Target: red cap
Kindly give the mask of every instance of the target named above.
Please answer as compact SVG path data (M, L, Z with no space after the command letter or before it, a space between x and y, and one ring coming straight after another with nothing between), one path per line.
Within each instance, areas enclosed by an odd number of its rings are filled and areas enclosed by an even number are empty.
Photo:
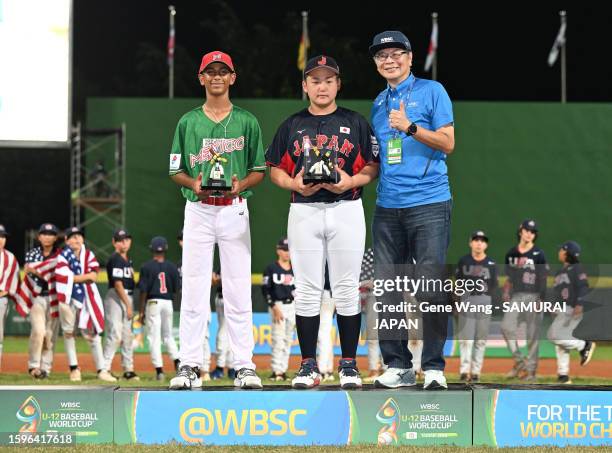
M227 54L223 52L219 51L213 51L203 56L200 67L198 73L201 73L207 67L211 64L217 62L225 64L233 72L235 72L233 64L231 57Z

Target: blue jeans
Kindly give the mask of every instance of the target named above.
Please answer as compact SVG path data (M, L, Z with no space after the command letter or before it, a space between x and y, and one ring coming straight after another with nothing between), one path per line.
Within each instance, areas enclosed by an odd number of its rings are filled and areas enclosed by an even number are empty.
M373 245L375 260L375 279L394 279L399 275L417 279L423 276L427 278L442 279L446 278L446 254L450 239L450 231L452 200L408 208L385 208L376 206L373 222ZM423 339L422 370L444 370L445 364L443 349L447 334L448 314L423 312L422 323L419 327ZM407 346L408 340L406 331L401 334L396 328L395 331L379 332L379 343L384 362L387 366L395 368L412 368L412 356ZM447 293L431 291L417 293L417 300L438 304L448 304ZM396 305L402 302L404 295L400 292L386 292L380 299L383 306L391 304ZM405 313L388 313L383 311L379 313L381 318L405 318Z

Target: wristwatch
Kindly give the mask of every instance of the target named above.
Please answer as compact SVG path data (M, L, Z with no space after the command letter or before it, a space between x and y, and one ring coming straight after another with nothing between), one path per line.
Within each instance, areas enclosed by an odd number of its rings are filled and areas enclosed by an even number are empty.
M417 126L413 121L409 126L407 132L408 135L410 136L414 135L417 131Z

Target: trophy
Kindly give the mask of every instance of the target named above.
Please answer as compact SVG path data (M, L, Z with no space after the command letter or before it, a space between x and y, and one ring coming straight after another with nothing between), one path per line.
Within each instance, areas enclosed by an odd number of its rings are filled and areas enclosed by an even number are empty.
M231 184L229 184L226 178L226 172L223 164L227 163L228 159L221 156L222 155L213 151L212 153L212 157L208 163L210 164L210 170L208 173L208 177L203 177L201 189L206 190L212 190L213 192L212 196L222 196L224 192L231 190ZM203 167L203 176L205 175L204 166Z
M303 147L303 169L304 167L303 180L304 184L310 184L329 183L336 184L339 180L339 176L335 169L337 162L337 154L335 150L319 149L315 146L313 147L309 140L305 140Z

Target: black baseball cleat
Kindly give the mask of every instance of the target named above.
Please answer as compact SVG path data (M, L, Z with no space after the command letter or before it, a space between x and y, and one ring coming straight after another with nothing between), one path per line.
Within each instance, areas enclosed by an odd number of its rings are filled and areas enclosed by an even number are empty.
M590 362L594 352L595 351L596 343L592 341L586 341L585 343L585 347L580 351L581 361L581 366L585 366Z
M470 380L469 374L467 373L461 373L460 375L460 379L462 382L466 382Z
M557 382L560 384L570 384L572 383L571 378L567 375L558 375Z
M130 372L124 372L123 377L123 379L128 380L135 381L139 381L140 379L138 375L134 372L132 371L128 371Z
M175 371L179 372L178 371L180 366L180 361L179 359L175 359L174 362Z

